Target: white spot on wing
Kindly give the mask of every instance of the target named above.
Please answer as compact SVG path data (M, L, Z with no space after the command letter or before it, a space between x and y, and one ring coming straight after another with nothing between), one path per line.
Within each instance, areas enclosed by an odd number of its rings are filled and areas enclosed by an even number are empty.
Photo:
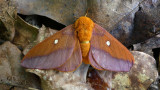
M54 44L57 44L58 43L58 39L57 38L54 42Z
M106 42L107 46L110 46L110 41L108 41Z

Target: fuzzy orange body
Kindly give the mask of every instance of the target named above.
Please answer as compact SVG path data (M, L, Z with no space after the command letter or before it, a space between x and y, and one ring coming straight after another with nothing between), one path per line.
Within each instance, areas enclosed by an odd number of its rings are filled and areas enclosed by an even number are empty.
M89 62L88 55L90 48L90 41L92 36L93 26L94 28L94 23L90 18L83 16L79 18L79 20L78 18L74 24L75 31L78 33L78 38L80 42L81 52L82 52L83 62L86 64L91 64Z

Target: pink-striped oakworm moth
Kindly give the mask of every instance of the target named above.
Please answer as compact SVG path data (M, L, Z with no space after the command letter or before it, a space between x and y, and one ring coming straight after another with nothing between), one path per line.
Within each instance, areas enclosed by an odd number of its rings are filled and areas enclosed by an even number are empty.
M125 72L130 70L133 65L134 61L134 58L127 48L124 46L116 39L103 28L97 24L95 23L89 18L85 16L83 16L76 20L76 22L72 25L70 25L59 31L32 48L24 57L21 63L22 66L27 68L36 69L54 69L56 70L65 72L72 71L76 70L81 64L83 61L85 64L89 64L96 69L100 70L119 71L123 71Z

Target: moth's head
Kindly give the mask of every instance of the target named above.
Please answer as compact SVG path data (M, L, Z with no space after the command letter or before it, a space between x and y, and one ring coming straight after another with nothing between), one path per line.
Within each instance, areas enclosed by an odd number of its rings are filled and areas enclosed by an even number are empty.
M87 28L88 27L93 28L94 26L94 22L89 18L85 16L82 16L78 18L74 24L75 29L76 28L80 27Z

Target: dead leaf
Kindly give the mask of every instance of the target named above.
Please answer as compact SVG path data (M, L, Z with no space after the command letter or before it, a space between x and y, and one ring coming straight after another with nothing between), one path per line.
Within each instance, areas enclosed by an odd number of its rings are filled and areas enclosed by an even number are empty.
M39 80L35 75L28 73L25 72L25 69L20 66L20 63L22 55L21 51L14 45L8 41L9 42L6 42L1 45L0 46L0 82L1 84L5 84L7 85L21 87L25 89L26 88L32 87L33 88L40 88L40 82Z

